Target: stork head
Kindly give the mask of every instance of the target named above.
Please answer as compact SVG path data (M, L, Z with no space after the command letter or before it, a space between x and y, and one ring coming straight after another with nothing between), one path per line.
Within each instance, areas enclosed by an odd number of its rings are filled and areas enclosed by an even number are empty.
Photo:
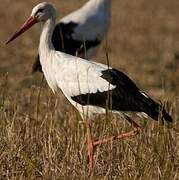
M5 44L7 44L14 40L15 39L20 35L23 33L35 24L39 22L44 22L49 19L51 18L55 19L56 18L55 9L53 5L49 3L45 2L43 2L39 4L32 9L32 12L30 16L20 28L7 40Z
M43 2L39 4L32 9L31 17L33 17L37 19L37 22L43 22L50 18L56 18L55 9L53 5L49 3L45 2Z

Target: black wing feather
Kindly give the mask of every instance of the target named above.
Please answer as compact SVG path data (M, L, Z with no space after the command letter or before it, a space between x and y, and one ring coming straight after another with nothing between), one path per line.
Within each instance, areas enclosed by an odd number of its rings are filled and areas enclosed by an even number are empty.
M102 72L102 76L101 77L106 80L111 84L117 86L113 90L101 92L97 91L96 93L89 93L71 97L74 101L82 105L91 105L98 106L103 108L107 108L112 110L121 111L146 112L145 113L147 114L152 118L157 121L161 110L163 116L166 121L172 121L172 118L166 112L159 103L156 102L149 97L146 97L135 84L134 82L123 73L115 69L109 69L107 70Z

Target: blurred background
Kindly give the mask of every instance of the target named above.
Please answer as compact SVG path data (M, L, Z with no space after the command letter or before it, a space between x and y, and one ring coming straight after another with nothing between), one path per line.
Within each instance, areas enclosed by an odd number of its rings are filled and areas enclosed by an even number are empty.
M68 164L65 160L64 166L52 167L56 170L55 172L46 166L49 162L43 157L50 152L42 156L41 146L50 141L45 140L45 134L52 133L56 140L64 142L60 132L67 138L72 137L74 132L77 133L74 142L80 142L79 135L70 119L73 117L71 113L67 114L69 110L69 106L64 106L64 97L58 100L59 111L57 116L53 114L53 108L56 107L56 100L48 87L42 89L41 99L43 103L37 102L42 76L38 73L31 75L31 67L37 54L40 32L39 24L32 28L13 42L6 46L3 43L26 19L30 14L32 8L40 1L36 0L0 0L0 37L1 41L0 52L0 78L2 106L0 127L1 129L1 145L4 149L0 151L2 156L0 170L4 173L4 177L10 177L7 172L18 167L23 169L23 173L26 172L26 177L37 177L33 174L37 174L43 179L46 172L47 177L53 177L51 174L59 172L67 175L70 171L61 171ZM109 58L112 66L124 72L135 81L137 85L155 99L164 102L168 102L168 109L173 116L176 129L178 129L179 103L179 0L112 0L112 24L107 37L101 46L97 54L93 59L98 62L106 63L105 46L107 41L109 52ZM143 166L149 157L151 159L158 154L164 153L163 159L158 160L153 172L159 167L161 176L152 172L150 178L147 175L147 171L152 169L152 167L144 169L147 176L141 175L140 177L147 177L152 179L162 177L165 179L179 179L179 154L178 133L172 132L168 134L163 132L161 136L156 131L154 137L150 131L147 136L151 138L147 144L143 143L146 148L142 149L138 155L146 161L141 161ZM77 9L87 2L86 0L50 0L56 7L58 19ZM137 178L136 174L141 168L134 163L135 165L121 167L121 178L132 179ZM17 147L24 147L23 155L16 165L11 157L15 155L12 153L17 151ZM156 144L154 148L160 148L157 153L145 152L149 145ZM38 121L33 118L29 120L29 124L25 124L28 120L24 118L24 114L33 117L37 117ZM82 173L77 172L75 178L86 177L82 168ZM163 168L162 163L166 165L166 172L168 172L168 176L163 176ZM68 119L67 124L60 124L58 119ZM63 153L55 159L56 164L60 163ZM46 116L56 118L53 122L45 120ZM127 156L122 158L130 164L131 156ZM7 144L13 144L11 153L7 150L10 146ZM61 147L57 152L65 152L65 147ZM48 129L52 123L57 130ZM68 132L65 129L68 124L72 130ZM76 149L69 157L75 158ZM164 143L160 138L167 134ZM42 144L38 144L41 137L44 137ZM102 161L103 162L99 169L108 165ZM24 136L18 136L18 132L24 132ZM129 167L137 167L134 173ZM36 140L33 139L33 133L37 133ZM51 146L59 148L54 141ZM28 150L34 146L36 147L34 151ZM162 141L164 146L157 146ZM167 162L171 163L167 170ZM15 120L15 126L12 122L13 117ZM29 160L32 155L35 160ZM27 162L34 163L32 167ZM44 167L50 171L44 172ZM69 168L73 165L69 161ZM77 160L78 167L81 168L80 164ZM33 167L41 167L39 170ZM136 145L140 142L136 140ZM174 157L171 161L169 157ZM4 113L8 110L9 114ZM8 165L7 161L12 162ZM24 112L22 116L18 115ZM16 137L12 132L17 134ZM145 137L141 136L140 140ZM104 172L108 171L104 168ZM156 133L158 139L156 140ZM120 152L116 150L115 153Z

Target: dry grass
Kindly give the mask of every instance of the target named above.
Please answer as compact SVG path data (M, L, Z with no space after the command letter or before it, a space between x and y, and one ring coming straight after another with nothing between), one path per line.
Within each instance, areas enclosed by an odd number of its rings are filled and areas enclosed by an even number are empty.
M179 179L179 125L178 120L179 112L178 108L179 102L179 85L178 81L179 71L179 61L174 58L176 52L179 51L179 28L178 24L179 14L178 7L179 3L178 0L151 0L150 2L145 0L127 0L123 1L117 0L113 0L112 9L112 26L107 39L110 48L109 53L110 60L113 66L123 70L141 87L149 94L155 98L163 102L168 102L167 106L174 119L173 128L160 125L162 124L150 120L138 119L143 128L143 132L135 138L123 141L119 141L98 148L95 155L95 170L90 179L128 179L126 180L143 179L151 180L155 179L170 180ZM84 127L75 111L68 103L62 95L55 97L46 85L41 86L41 75L30 76L30 68L37 50L39 33L38 28L34 28L8 46L1 46L0 61L1 59L0 72L0 179L88 179L86 166L85 149ZM1 41L5 41L8 36L21 24L29 14L32 8L38 1L34 0L24 1L7 0L7 1L0 0L0 22L1 26L0 37ZM131 128L124 120L114 116L113 118L97 117L93 125L94 137L105 137L122 132L127 131ZM53 0L52 2L57 6L60 11L60 16L64 15L80 6L86 0ZM94 59L106 61L103 45L99 51L98 56Z

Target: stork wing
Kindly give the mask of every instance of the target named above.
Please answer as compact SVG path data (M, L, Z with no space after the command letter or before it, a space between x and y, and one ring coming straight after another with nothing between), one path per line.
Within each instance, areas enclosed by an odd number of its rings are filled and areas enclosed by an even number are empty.
M74 59L74 57L64 54L63 57L65 62L61 68L61 73L58 72L58 66L60 66L60 61L58 61L57 69L55 74L55 78L58 85L62 90L69 100L72 100L79 104L84 106L89 105L96 106L104 108L108 108L112 110L121 111L145 112L149 116L155 120L157 120L161 111L163 118L167 121L172 121L172 119L168 113L165 110L162 105L156 102L138 88L132 80L127 76L123 73L117 70L102 64L97 63L88 61L78 58Z
M102 71L107 69L107 66L103 65L104 66L101 66L96 63L89 62L80 58L75 57L64 54L62 55L64 60L62 65L59 61L55 63L54 70L55 68L55 78L60 89L61 88L63 92L64 90L64 94L68 95L69 97L76 96L83 94L101 92L111 90L116 87L115 86L115 85L110 84L107 80L101 77L102 75ZM64 58L68 58L68 60L65 60ZM60 73L59 69L61 69Z
M149 97L143 95L137 86L123 73L119 71L98 63L90 62L84 60L79 58L74 59L74 56L73 59L65 60L66 64L61 68L63 72L58 73L58 68L56 71L56 79L57 83L62 90L67 96L75 101L80 104L85 105L90 105L99 106L105 108L106 106L106 101L109 95L111 95L112 105L113 109L117 110L132 111L140 111L141 97L146 99ZM66 59L72 56L66 55Z

